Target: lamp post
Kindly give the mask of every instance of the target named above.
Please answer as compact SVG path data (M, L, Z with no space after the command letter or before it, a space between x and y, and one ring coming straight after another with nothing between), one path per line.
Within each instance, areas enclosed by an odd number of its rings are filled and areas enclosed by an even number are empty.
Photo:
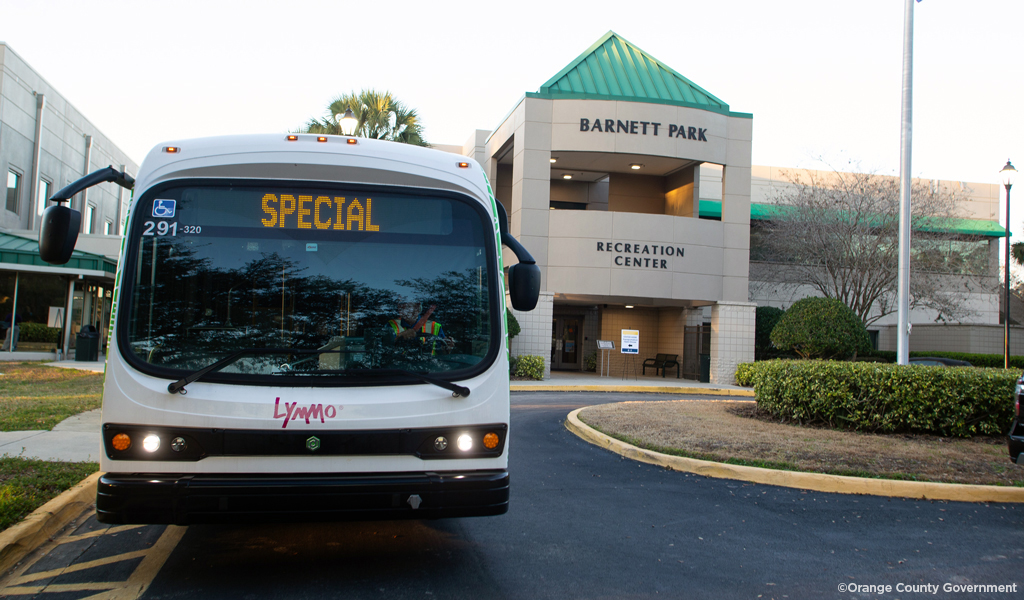
M334 115L341 128L343 135L349 136L353 135L358 124L358 120L355 116L351 108L347 108L344 115Z
M1007 163L1000 172L1001 178L1006 191L1006 219L1004 263L1004 281L1005 285L1004 294L1004 368L1010 368L1010 250L1010 190L1017 172L1008 159Z

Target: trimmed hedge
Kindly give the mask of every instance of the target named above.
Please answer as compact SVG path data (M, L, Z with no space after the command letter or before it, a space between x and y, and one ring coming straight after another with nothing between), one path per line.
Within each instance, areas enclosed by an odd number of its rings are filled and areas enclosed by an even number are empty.
M543 357L534 355L521 355L516 358L516 366L514 374L521 377L528 377L537 380L542 380L544 375L544 362Z
M948 358L967 361L973 366L978 367L1003 368L1004 364L1003 354L978 354L958 352L936 351L915 351L909 353L909 357L935 357ZM896 363L896 352L888 351L873 351L869 355L883 358L890 362ZM1024 369L1024 356L1010 356L1010 367L1019 370Z
M778 417L808 424L824 424L834 428L881 433L915 432L965 437L1006 433L1013 419L1013 394L1018 372L1014 370L969 368L942 368L834 361L775 361L741 364L735 376L741 385L755 386L758 408Z
M36 323L19 323L19 341L24 342L35 342L58 343L61 329L48 327L44 324Z

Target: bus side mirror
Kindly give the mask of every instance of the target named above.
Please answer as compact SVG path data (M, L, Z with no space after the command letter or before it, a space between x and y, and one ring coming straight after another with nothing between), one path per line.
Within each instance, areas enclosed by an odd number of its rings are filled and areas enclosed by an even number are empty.
M536 264L519 263L508 268L508 277L510 298L513 308L518 311L531 311L537 306L541 284L541 270Z
M52 264L66 264L74 251L79 233L81 222L81 213L61 204L48 207L43 213L39 236L39 253L42 260Z
M518 311L531 311L537 306L541 284L541 274L540 270L531 254L510 234L508 227L508 216L502 204L496 202L499 222L499 231L502 244L512 249L520 263L510 266L508 271L509 293L513 308Z

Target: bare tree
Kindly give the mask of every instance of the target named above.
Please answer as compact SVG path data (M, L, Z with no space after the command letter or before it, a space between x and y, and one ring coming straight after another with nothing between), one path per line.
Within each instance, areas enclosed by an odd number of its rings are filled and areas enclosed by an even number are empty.
M795 171L783 174L790 184L774 189L772 219L751 224L751 288L769 286L776 295L786 287L844 301L867 326L897 310L898 268L899 178L852 172ZM974 313L966 301L970 294L993 287L991 257L985 238L958 233L957 203L967 197L971 191L916 180L912 190L911 308L928 308L938 313L937 321L958 321Z

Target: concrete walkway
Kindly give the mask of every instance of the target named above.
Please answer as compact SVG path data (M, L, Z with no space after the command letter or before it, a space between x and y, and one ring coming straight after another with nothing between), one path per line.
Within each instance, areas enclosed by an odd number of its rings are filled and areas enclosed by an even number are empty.
M101 454L100 417L101 409L95 409L68 418L56 425L52 431L39 430L4 432L0 432L0 455L14 456L51 461L78 462L87 461L98 462Z
M574 371L553 371L547 380L511 381L511 391L583 391L616 392L679 393L706 395L753 396L753 389L739 386L713 383L705 383L687 379L676 379L670 375L664 378L651 374L625 378L619 375L601 377L597 373Z

